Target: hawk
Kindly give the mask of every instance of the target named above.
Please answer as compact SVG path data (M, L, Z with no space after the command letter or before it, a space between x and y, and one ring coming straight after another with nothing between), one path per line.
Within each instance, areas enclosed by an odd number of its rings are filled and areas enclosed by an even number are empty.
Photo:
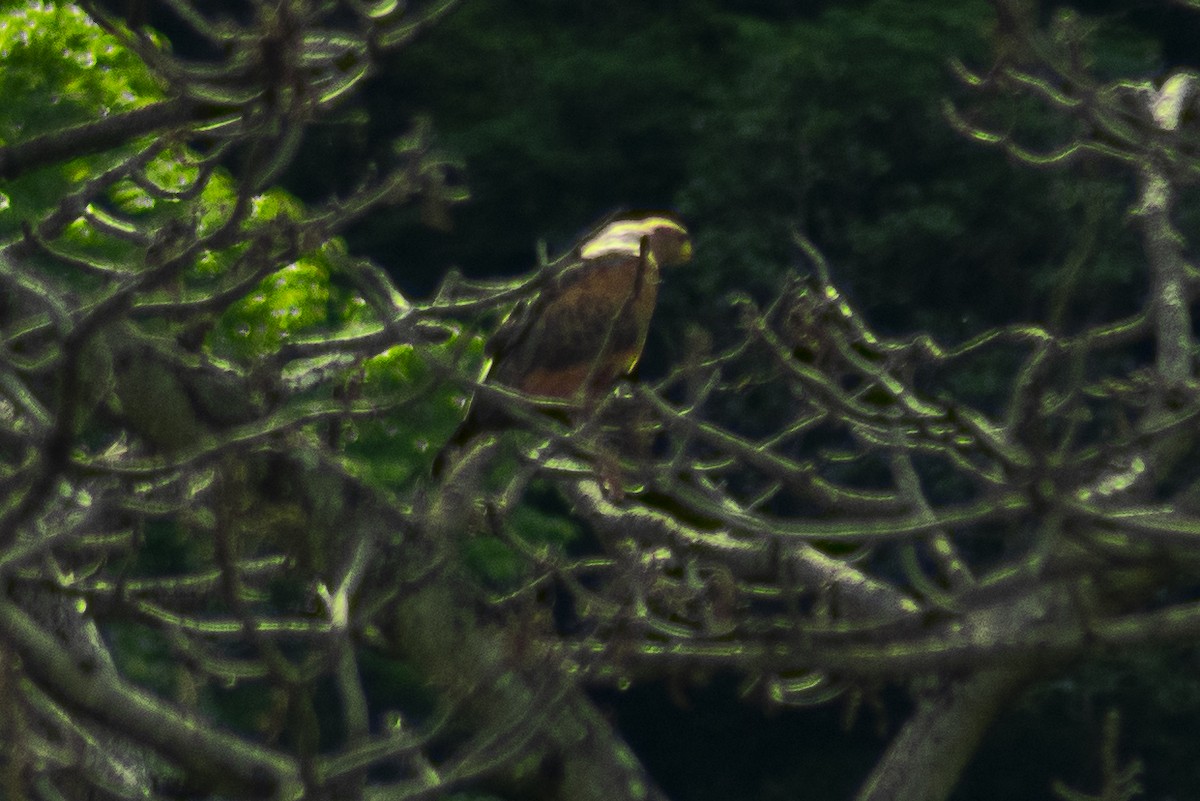
M585 410L609 392L617 380L634 370L643 350L656 301L661 268L688 263L693 252L687 229L672 214L622 215L601 225L554 265L539 292L513 309L486 345L490 362L483 379L530 395L568 401ZM483 430L502 428L510 419L497 404L479 399L435 463L435 472L439 472L447 449L458 447Z

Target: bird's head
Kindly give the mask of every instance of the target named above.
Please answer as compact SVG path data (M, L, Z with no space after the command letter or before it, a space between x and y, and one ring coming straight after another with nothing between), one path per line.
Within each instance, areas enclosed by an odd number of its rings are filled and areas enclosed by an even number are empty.
M581 246L580 257L589 259L612 253L640 253L643 238L648 240L649 249L659 266L681 265L691 260L692 254L692 245L686 228L676 220L664 215L633 219L620 219L609 223Z

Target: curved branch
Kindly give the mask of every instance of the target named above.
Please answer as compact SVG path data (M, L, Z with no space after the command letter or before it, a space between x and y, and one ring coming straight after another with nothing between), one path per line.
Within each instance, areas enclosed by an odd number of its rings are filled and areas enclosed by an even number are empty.
M110 668L76 662L48 632L10 600L0 599L0 638L21 657L25 670L58 701L77 709L151 747L202 776L220 776L245 788L253 788L280 799L299 799L304 788L297 765L285 755L215 728L211 723L188 710L173 706L126 682Z

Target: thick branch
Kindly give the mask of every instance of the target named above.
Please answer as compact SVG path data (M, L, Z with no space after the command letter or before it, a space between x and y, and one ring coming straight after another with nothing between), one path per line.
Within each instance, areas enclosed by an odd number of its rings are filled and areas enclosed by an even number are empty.
M141 107L133 110L43 135L0 149L0 178L13 179L31 170L70 158L88 155L125 145L143 136L180 126L194 119L201 107L195 101L185 98L176 98Z
M953 683L930 698L920 701L917 709L891 744L857 795L855 801L942 801L948 797L1001 705L1036 674L1038 667L1030 666L985 670Z
M1156 332L1156 369L1168 388L1179 386L1190 377L1193 343L1186 287L1187 274L1183 252L1183 238L1173 225L1170 218L1174 197L1170 165L1154 152L1139 165L1140 201L1133 213L1140 229L1150 268L1152 305ZM1167 81L1159 92L1152 94L1150 99L1153 118L1161 131L1170 132L1176 129L1187 98L1195 81L1192 75L1176 75Z
M190 711L169 705L123 680L112 668L76 661L47 631L10 600L0 600L0 638L20 656L26 673L60 703L75 708L153 748L203 776L220 777L279 799L299 798L303 790L298 767L284 755L223 732Z

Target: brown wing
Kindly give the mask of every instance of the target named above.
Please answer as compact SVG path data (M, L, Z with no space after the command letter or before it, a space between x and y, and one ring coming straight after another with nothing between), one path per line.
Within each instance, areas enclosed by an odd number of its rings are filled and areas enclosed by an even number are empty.
M683 225L669 218L655 217L642 220L609 220L577 247L535 297L515 308L489 341L488 351L493 363L484 379L533 395L570 400L586 406L634 368L641 355L656 300L659 278L659 251L668 264L682 263L690 257L690 243ZM504 411L495 404L477 401L449 444L457 447L479 431L503 426L507 421Z
M653 257L644 247L636 254L613 253L585 261L579 268L565 273L522 314L519 333L508 334L494 355L495 362L488 378L530 394L583 401L606 389L618 378L631 370L640 355L657 294L658 274Z

